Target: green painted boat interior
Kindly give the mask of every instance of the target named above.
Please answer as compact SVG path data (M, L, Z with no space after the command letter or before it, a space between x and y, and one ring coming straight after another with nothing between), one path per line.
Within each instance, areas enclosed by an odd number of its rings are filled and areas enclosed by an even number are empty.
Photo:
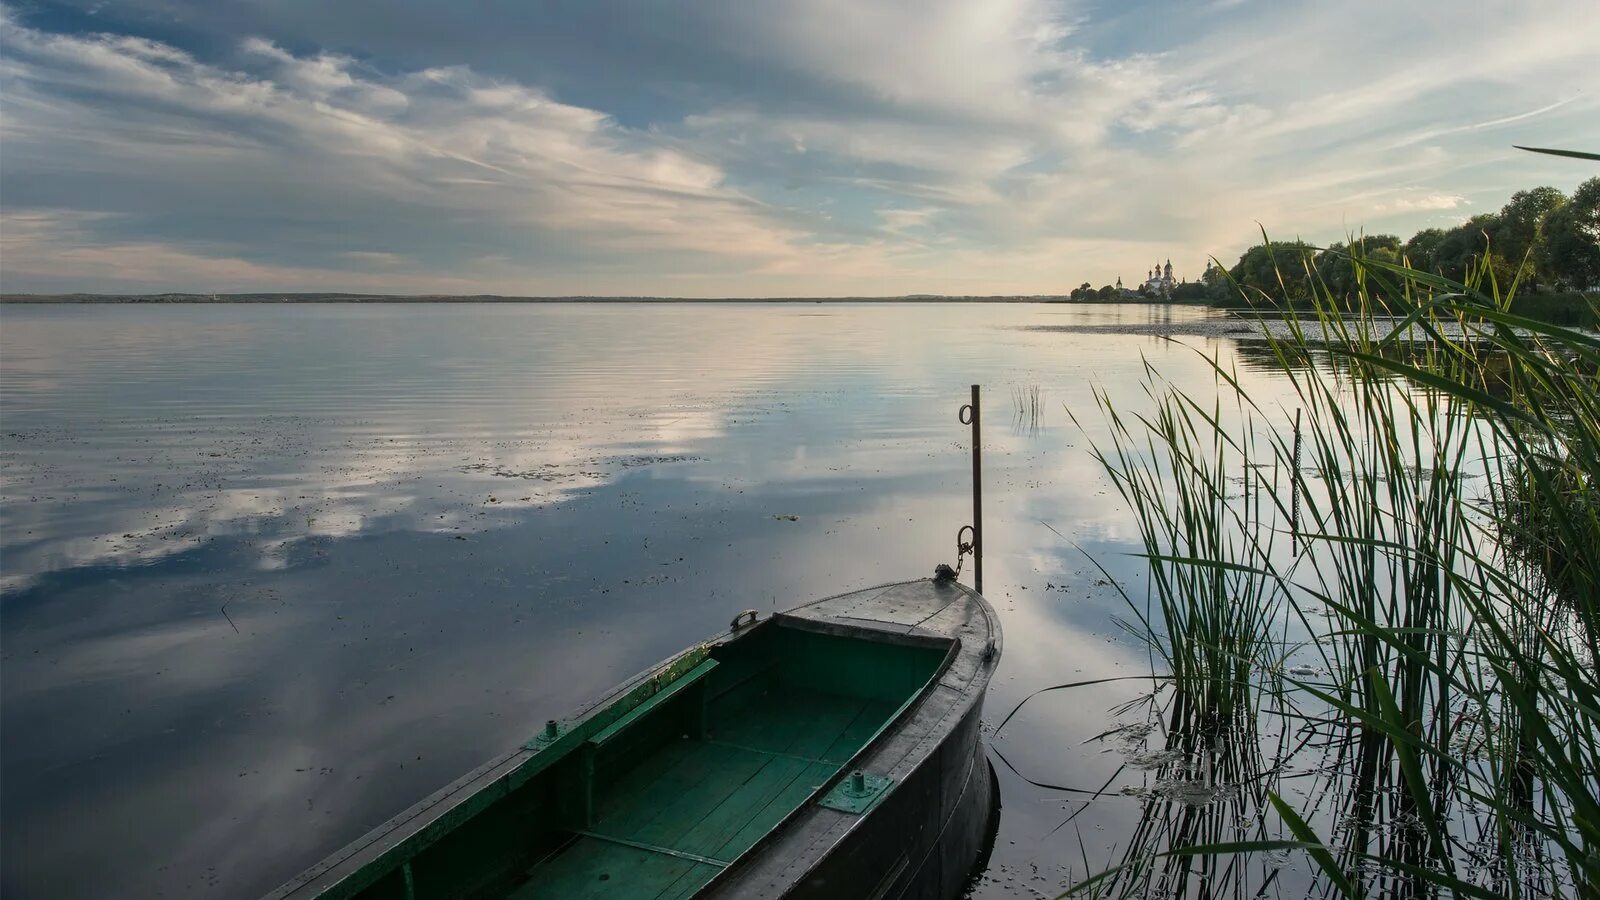
M732 642L690 651L592 715L529 741L535 755L432 826L396 845L322 897L432 898L689 898L822 791L838 773L929 686L953 649L951 641L907 641L863 633L823 633L774 620Z

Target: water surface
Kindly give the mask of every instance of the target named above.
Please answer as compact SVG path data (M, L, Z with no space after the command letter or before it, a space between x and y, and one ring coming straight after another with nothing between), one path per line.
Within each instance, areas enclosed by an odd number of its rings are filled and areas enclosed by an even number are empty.
M1148 656L1113 620L1126 610L1110 580L1142 597L1134 524L1087 450L1102 430L1090 393L1097 386L1130 408L1143 408L1143 361L1188 386L1210 383L1203 352L1245 364L1243 379L1262 398L1282 390L1226 337L1160 332L1214 313L1143 305L497 305L7 306L0 314L0 491L0 665L3 669L3 842L0 889L7 897L256 896L629 674L717 630L747 606L769 611L825 595L924 575L953 558L956 529L969 521L969 444L955 414L974 381L984 386L986 593L1001 613L1007 651L985 708L991 729L1028 692L1049 684L1150 671ZM1037 789L999 761L1004 807L995 854L978 896L1049 896L1108 861L1138 816L1138 801L1115 790L1142 777L1117 750L1087 739L1109 728L1132 687L1116 683L1036 700L992 742L1018 772L1062 789ZM1014 391L1043 398L1039 420L1016 416Z

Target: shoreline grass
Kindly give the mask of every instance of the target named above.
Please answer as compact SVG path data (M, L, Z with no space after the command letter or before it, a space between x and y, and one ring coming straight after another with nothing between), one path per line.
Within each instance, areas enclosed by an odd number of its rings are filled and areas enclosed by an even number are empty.
M1268 733L1296 748L1291 763L1238 768L1263 798L1247 816L1230 808L1233 827L1198 827L1208 813L1150 810L1125 858L1075 889L1085 896L1145 896L1154 888L1150 873L1163 870L1162 895L1253 896L1278 877L1278 867L1222 864L1233 857L1301 853L1319 895L1373 897L1537 897L1587 895L1600 888L1600 605L1600 388L1600 338L1518 314L1517 285L1500 286L1488 258L1461 283L1356 253L1354 302L1336 294L1310 269L1310 303L1283 309L1290 336L1268 337L1274 371L1291 385L1296 407L1258 405L1234 371L1210 356L1217 394L1202 402L1146 365L1152 412L1130 413L1097 396L1112 437L1095 453L1136 517L1149 563L1150 597L1144 605L1129 597L1130 625L1167 669L1172 689L1170 734L1191 733L1184 763L1225 748L1237 760ZM1297 456L1290 423L1303 420L1304 452ZM1174 875L1175 860L1205 875L1196 881Z

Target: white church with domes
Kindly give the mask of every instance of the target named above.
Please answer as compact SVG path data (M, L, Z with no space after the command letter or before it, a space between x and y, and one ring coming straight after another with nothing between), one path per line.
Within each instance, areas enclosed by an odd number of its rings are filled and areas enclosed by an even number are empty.
M1158 264L1150 270L1146 281L1143 286L1151 292L1163 296L1169 295L1177 283L1173 275L1173 268L1169 257L1164 266Z
M1118 277L1115 287L1117 295L1125 299L1135 299L1152 295L1164 298L1170 298L1173 291L1181 282L1174 275L1170 257L1164 265L1159 263L1147 271L1147 277L1145 281L1132 287L1125 287L1122 278Z

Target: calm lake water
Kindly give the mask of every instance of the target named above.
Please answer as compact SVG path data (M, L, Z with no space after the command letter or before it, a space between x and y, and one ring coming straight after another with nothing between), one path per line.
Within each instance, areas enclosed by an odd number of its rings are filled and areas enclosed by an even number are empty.
M0 313L0 430L3 434L0 584L4 830L0 890L6 897L254 897L628 675L725 625L742 608L769 610L878 583L924 576L954 557L955 532L970 519L968 440L956 416L972 382L984 385L986 593L1001 613L1007 648L985 708L1004 804L994 855L976 896L1047 896L1111 862L1138 816L1138 799L1116 792L1147 777L1123 748L1089 740L1118 722L1114 707L1142 688L1121 682L1042 696L994 736L993 727L1029 692L1051 684L1149 672L1148 654L1113 621L1127 607L1091 557L1142 599L1134 523L1089 453L1105 432L1090 391L1098 386L1128 410L1145 410L1143 361L1191 389L1211 384L1204 353L1236 360L1258 400L1285 391L1229 337L1159 337L1162 326L1192 324L1214 312L1141 306L633 304L622 305L7 306ZM1014 392L1042 396L1041 418L1018 417Z

